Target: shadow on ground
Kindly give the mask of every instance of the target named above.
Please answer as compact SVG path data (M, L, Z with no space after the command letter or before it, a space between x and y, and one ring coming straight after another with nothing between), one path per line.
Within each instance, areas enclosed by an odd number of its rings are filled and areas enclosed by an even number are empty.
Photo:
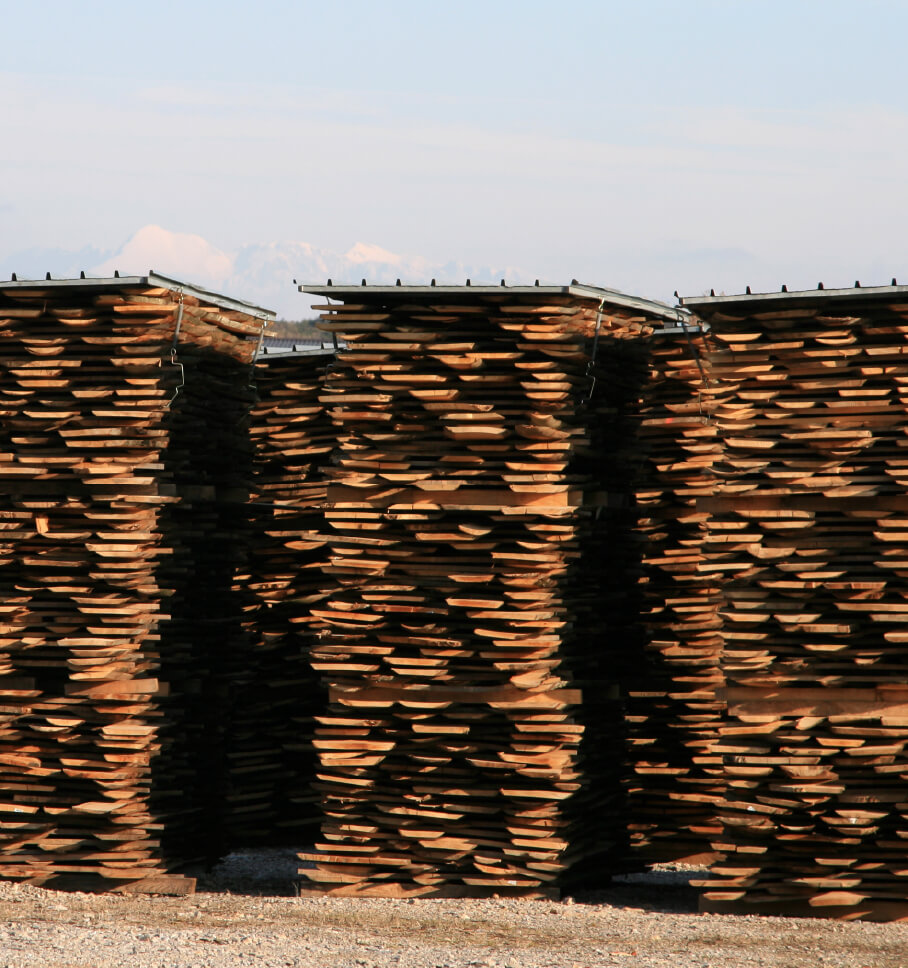
M678 869L667 864L642 872L615 876L608 886L601 889L578 892L570 900L577 904L605 905L616 908L668 913L696 913L698 909L698 890L690 885L690 881L704 875L703 869ZM293 896L298 894L300 863L293 848L264 848L238 851L228 855L210 870L196 872L199 891L246 896Z
M706 872L702 869L673 869L670 865L660 866L643 872L615 876L609 886L593 891L579 892L574 899L576 903L600 905L624 909L632 909L663 913L689 914L698 913L699 889L692 886L690 882L703 877Z

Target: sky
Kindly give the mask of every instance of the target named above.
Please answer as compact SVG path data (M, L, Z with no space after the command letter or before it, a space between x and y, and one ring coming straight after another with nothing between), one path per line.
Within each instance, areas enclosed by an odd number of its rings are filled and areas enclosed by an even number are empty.
M55 253L79 251L101 263L147 225L198 237L227 254L250 245L297 241L340 253L361 242L428 263L516 267L519 275L562 283L574 278L658 298L744 290L883 283L908 274L905 216L908 212L908 3L885 0L635 0L482 0L322 0L190 0L136 4L101 0L0 0L0 265L37 250L53 269Z

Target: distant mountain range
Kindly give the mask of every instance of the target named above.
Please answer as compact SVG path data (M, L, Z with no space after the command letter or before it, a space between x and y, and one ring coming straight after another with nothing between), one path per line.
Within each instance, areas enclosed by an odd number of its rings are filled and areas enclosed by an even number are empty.
M140 229L114 253L89 247L76 251L53 248L24 250L0 259L0 278L7 278L14 271L22 278L43 278L48 270L55 277L76 277L82 269L89 275L142 274L152 270L275 310L279 317L293 319L311 316L310 301L298 292L292 280L302 283L321 283L330 278L336 283L358 283L364 278L372 284L392 284L399 278L405 283L427 283L434 277L440 282L461 283L467 278L477 282L531 282L527 274L513 267L499 268L467 265L457 262L437 263L420 256L396 254L373 244L358 242L342 254L304 242L248 243L235 252L223 251L200 236L173 232L153 224Z

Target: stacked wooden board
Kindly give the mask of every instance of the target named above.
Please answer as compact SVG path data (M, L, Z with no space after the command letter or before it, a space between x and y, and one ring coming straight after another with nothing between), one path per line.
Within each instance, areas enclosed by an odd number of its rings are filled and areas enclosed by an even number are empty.
M632 469L628 416L645 374L639 337L673 312L664 306L593 287L305 287L305 291L342 300L325 307L325 326L347 342L321 397L338 427L338 451L329 488L330 567L338 589L312 614L325 625L310 661L327 686L330 704L315 729L323 833L302 871L313 891L346 894L449 896L491 894L539 895L606 878L625 850L622 715L616 684L633 657L635 548L627 500Z
M323 710L326 700L308 661L314 620L311 609L326 596L326 539L324 535L325 466L334 448L336 432L320 398L326 368L334 357L333 349L270 351L267 343L256 360L254 376L258 399L252 411L250 432L254 451L252 500L249 505L250 553L246 568L237 573L236 596L243 596L248 641L230 718L227 755L229 788L224 799L230 806L226 836L232 846L264 844L298 845L311 843L317 834L318 815L312 786L314 767L311 739L315 715Z
M723 852L705 885L704 909L889 920L908 917L908 702L908 593L908 500L906 496L908 288L894 287L685 300L710 326L718 348L709 357L711 372L729 388L715 410L724 445L714 496L700 506L711 513L708 562L727 576L723 607L728 713L717 751L722 754L728 794L718 816L724 826L715 846Z
M642 563L640 612L646 660L628 686L628 737L633 775L629 792L631 843L635 857L650 862L685 860L702 862L712 857L711 839L719 832L714 818L722 791L721 758L712 750L722 712L720 656L722 640L718 613L722 572L704 562L710 536L708 513L697 508L697 501L713 491L712 465L722 452L713 412L723 393L722 382L708 373L705 357L711 347L709 336L681 313L676 324L656 331L649 339L649 377L642 391L636 435L640 466L634 480Z
M0 283L0 747L0 878L90 889L188 890L193 881L171 875L178 866L221 851L219 794L223 791L223 679L210 674L237 644L238 616L230 614L232 572L241 557L227 506L245 500L251 457L245 421L251 404L250 369L263 312L154 275L112 279Z

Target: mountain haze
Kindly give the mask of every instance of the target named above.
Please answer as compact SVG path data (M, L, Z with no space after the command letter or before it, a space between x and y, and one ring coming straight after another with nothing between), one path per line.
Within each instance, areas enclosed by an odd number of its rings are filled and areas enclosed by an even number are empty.
M394 253L375 244L358 241L343 253L300 241L281 241L247 244L232 252L222 250L199 235L173 232L156 225L146 225L113 252L88 247L78 251L48 248L26 250L0 260L0 273L17 272L20 278L42 278L47 270L55 277L74 277L83 269L89 276L132 275L143 274L151 270L271 309L283 318L303 318L311 315L310 299L297 291L294 279L301 283L324 283L329 278L336 283L359 284L364 277L370 284L392 284L399 278L405 283L425 284L435 277L439 283L463 283L467 277L477 282L498 282L502 277L513 283L533 281L518 269L468 265L458 262L438 263L421 256Z

